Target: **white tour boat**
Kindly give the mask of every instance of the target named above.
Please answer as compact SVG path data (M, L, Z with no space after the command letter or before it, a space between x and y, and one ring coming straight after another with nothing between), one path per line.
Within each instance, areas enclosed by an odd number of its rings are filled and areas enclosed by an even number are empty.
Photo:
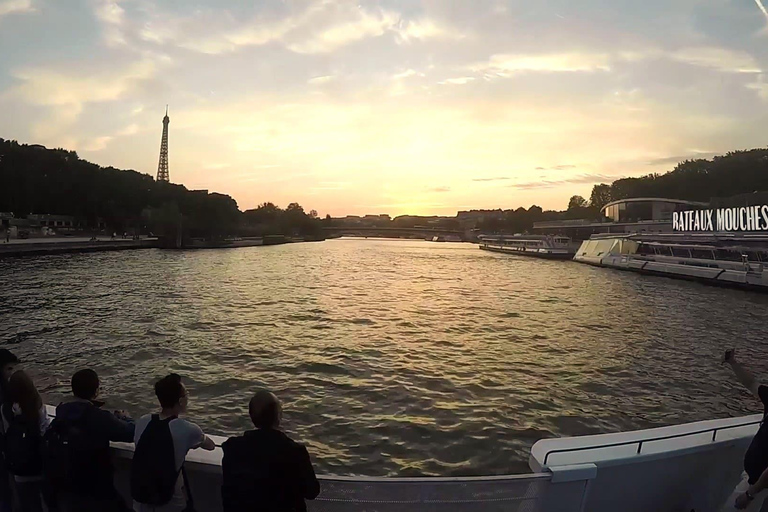
M761 235L689 234L636 234L632 235L595 235L581 244L573 259L578 262L617 269L684 279L695 280L715 284L768 291L768 237Z
M480 249L497 252L552 259L572 259L575 253L575 247L570 238L563 236L539 235L518 235L483 235L479 236Z

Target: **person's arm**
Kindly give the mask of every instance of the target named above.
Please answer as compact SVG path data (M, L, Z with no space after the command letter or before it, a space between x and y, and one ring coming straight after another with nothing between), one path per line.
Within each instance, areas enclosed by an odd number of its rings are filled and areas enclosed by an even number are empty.
M215 443L208 436L204 434L201 428L196 423L188 422L189 431L188 429L189 436L188 441L191 449L197 449L199 448L204 450L211 451L215 449Z
M757 495L768 487L768 468L761 475L755 483L749 486L746 492L737 497L735 505L737 509L743 509L747 507L751 501L753 501Z
M302 446L300 452L300 473L302 494L305 499L313 500L317 497L320 491L320 486L316 476L306 447Z
M760 385L752 373L738 362L735 358L735 350L728 350L724 358L723 363L730 365L740 383L748 389L752 394L756 398L762 401L759 392Z
M205 450L210 451L214 450L216 448L215 443L213 440L206 435L202 436L204 437L203 441L196 447Z
M109 441L130 443L134 441L135 424L132 420L125 417L120 418L109 412L101 410L97 410L92 421L97 424L98 431L103 432Z

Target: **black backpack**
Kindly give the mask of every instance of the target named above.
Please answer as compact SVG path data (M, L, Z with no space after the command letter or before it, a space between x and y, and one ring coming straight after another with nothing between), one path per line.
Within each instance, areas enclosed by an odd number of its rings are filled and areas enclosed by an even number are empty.
M6 468L13 476L39 476L42 472L41 436L38 425L32 425L25 416L13 414L12 404L7 403L2 406L1 412L9 425L5 432L4 457Z
M153 414L150 421L142 433L136 446L131 466L130 482L131 490L131 497L137 502L148 505L161 506L170 502L174 494L179 473L176 468L174 445L169 425L175 416L160 421L158 414Z
M54 489L60 490L93 485L89 474L83 474L83 466L91 466L93 461L82 449L88 434L84 428L87 419L91 412L90 408L86 408L82 416L76 420L68 420L58 417L54 418L42 439L42 468L45 481ZM95 467L92 471L99 471Z

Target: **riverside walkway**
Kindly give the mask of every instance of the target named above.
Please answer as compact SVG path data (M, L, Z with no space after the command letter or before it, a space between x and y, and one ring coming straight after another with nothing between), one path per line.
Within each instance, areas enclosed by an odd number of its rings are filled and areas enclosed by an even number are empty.
M87 237L40 237L25 239L12 239L8 242L0 241L0 258L7 257L75 253L109 251L149 248L157 246L157 238L142 238L138 240L106 237L98 237L94 240Z

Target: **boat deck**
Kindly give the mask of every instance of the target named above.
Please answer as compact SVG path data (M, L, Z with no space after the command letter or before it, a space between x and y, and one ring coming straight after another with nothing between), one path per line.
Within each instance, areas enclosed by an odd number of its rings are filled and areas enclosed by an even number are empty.
M320 476L321 492L317 499L308 503L309 512L584 512L690 512L718 512L740 479L744 454L762 418L761 414L745 417L706 421L639 431L578 437L540 440L532 448L529 464L533 472L528 474L479 477L439 478L395 478ZM221 512L220 494L222 449L218 447L212 452L196 450L189 453L186 465L197 511ZM113 443L117 487L127 496L129 467L133 451L133 444ZM214 440L219 447L226 438L214 436ZM48 406L49 415L54 414L54 407Z

